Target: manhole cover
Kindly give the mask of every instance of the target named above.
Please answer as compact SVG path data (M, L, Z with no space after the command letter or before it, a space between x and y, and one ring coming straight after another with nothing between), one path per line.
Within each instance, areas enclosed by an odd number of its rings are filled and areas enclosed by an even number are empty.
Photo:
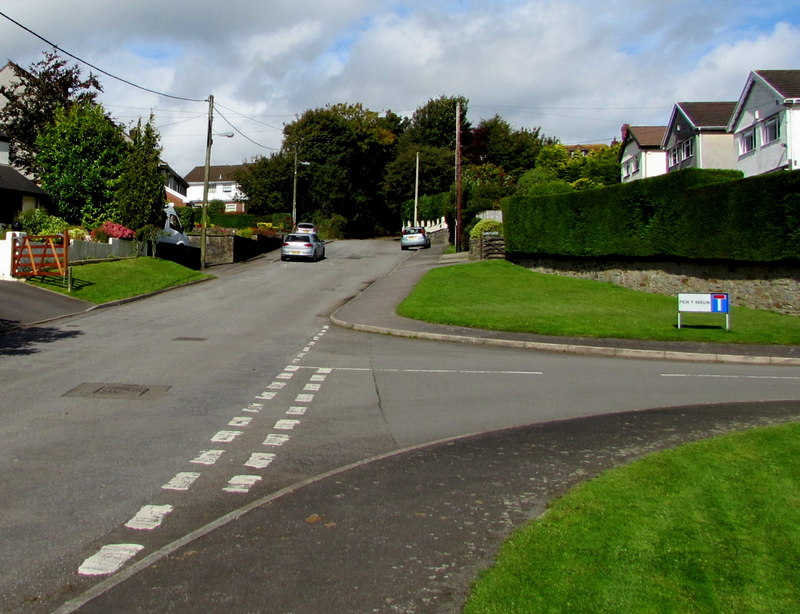
M67 392L62 396L75 397L106 398L107 399L153 399L162 396L169 390L170 386L162 385L156 386L152 386L118 383L84 383Z

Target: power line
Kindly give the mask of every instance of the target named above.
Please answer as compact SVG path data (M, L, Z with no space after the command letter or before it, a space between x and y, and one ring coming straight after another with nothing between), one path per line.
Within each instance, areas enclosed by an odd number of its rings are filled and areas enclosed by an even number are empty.
M215 113L219 115L234 131L250 142L261 148L267 149L275 151L280 151L280 148L276 148L264 145L255 141L243 133L232 123L217 109L215 107Z
M111 78L143 91L165 97L190 102L206 102L208 99L195 99L168 94L144 87L122 78L106 71L67 51L20 23L0 11L0 15L6 19L49 45L53 48L70 57Z

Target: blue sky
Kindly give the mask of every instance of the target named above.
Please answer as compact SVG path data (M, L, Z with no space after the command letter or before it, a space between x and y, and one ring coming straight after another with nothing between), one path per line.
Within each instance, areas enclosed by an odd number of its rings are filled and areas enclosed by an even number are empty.
M751 69L800 69L800 2L717 0L661 0L657 3L628 0L325 0L235 0L231 2L138 0L136 4L83 0L80 12L63 2L0 0L0 10L44 37L105 70L147 88L183 97L204 99L213 93L223 114L247 137L215 140L213 163L237 164L280 147L282 126L307 109L343 102L360 103L375 111L391 110L405 115L439 95L465 95L469 100L469 118L473 124L498 113L517 127L536 128L567 143L608 142L619 135L621 124L665 124L675 101L737 99ZM167 161L182 174L202 163L205 143L205 104L178 101L144 92L101 75L105 91L100 100L126 124L154 112ZM6 20L0 20L0 46L5 57L26 67L38 59L47 45ZM218 117L219 131L230 130Z

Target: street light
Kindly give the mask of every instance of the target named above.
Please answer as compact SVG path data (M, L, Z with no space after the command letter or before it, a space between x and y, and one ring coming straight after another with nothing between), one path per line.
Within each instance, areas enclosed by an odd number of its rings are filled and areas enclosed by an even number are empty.
M306 166L312 163L305 161L298 162L298 155L297 148L295 148L294 155L293 187L292 210L292 230L296 229L297 221L297 187L298 163Z
M204 174L204 183L202 213L202 221L200 243L201 254L200 257L200 269L204 270L206 263L206 233L210 166L211 154L211 149L213 141L212 124L213 126L214 99L213 95L209 95L208 101L209 105L208 122L207 139ZM235 135L231 132L226 132L219 135L231 138Z

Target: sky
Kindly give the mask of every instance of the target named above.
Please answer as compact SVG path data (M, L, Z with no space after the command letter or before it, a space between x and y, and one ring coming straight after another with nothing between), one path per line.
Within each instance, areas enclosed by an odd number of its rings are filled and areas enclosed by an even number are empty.
M204 164L208 123L208 97L214 96L212 164L239 164L281 149L283 127L308 110L339 103L360 103L369 110L411 116L416 109L443 95L467 97L470 124L499 115L516 128L537 129L565 144L608 143L620 136L621 125L666 125L675 102L738 100L751 69L800 69L800 3L796 0L658 0L353 0L192 0L117 2L105 0L0 0L0 62L12 61L27 69L54 45L101 70L101 74L67 55L68 61L98 75L104 90L98 99L115 119L128 127L153 114L163 147L162 158L181 175Z

